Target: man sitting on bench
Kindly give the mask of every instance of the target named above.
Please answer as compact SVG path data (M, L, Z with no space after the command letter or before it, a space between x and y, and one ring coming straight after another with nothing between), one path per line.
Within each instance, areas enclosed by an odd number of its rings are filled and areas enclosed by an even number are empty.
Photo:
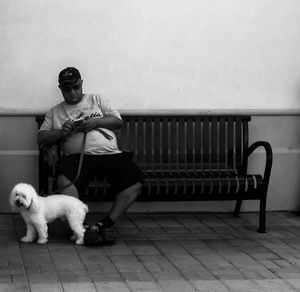
M110 105L109 101L98 94L91 94L83 93L82 88L83 81L79 71L73 67L67 67L59 73L58 82L64 101L51 108L38 132L38 143L51 146L59 141L63 142L65 156L58 168L58 175L57 182L59 191L64 194L78 197L78 195L84 192L89 181L96 176L101 177L105 176L110 183L115 196L113 205L107 216L91 227L86 224L85 244L90 245L113 242L115 238L114 233L111 228L119 217L129 208L139 194L143 180L143 173L127 154L121 152L118 148L116 138L113 130L119 129L122 125L122 120L119 112Z

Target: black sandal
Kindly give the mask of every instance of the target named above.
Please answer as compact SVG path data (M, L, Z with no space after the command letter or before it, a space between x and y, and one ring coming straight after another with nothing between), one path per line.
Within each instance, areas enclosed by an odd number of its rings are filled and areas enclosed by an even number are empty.
M110 244L114 243L116 239L116 235L114 231L110 228L103 228L101 224L97 223L96 224L86 230L84 236L84 244L87 246L101 245L106 244Z

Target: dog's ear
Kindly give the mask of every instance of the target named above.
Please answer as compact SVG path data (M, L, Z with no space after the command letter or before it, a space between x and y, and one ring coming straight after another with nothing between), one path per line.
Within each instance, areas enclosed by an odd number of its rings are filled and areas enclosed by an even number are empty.
M31 207L32 210L36 210L36 212L39 208L39 204L40 198L36 191L32 186L31 189L31 194L30 192L32 202Z

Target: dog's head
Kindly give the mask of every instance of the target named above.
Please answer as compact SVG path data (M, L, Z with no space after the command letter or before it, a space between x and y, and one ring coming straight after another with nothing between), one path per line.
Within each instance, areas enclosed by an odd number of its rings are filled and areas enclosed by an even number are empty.
M15 185L10 194L9 202L12 210L15 211L20 211L29 210L38 196L35 190L31 185L24 183L20 183L16 185Z

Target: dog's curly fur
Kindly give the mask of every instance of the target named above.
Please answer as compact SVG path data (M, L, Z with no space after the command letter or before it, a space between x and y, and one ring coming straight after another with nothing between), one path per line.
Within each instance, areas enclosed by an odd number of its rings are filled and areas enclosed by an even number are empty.
M84 233L85 231L83 224L88 208L84 203L74 197L60 194L58 195L51 195L47 197L40 197L31 185L24 183L20 183L15 185L10 194L9 202L12 210L20 212L26 223L27 231L25 236L21 238L21 242L31 242L35 239L37 231L38 237L38 244L45 244L48 239L48 223L58 218L66 218L73 232L71 239L75 241L79 245L83 244Z

